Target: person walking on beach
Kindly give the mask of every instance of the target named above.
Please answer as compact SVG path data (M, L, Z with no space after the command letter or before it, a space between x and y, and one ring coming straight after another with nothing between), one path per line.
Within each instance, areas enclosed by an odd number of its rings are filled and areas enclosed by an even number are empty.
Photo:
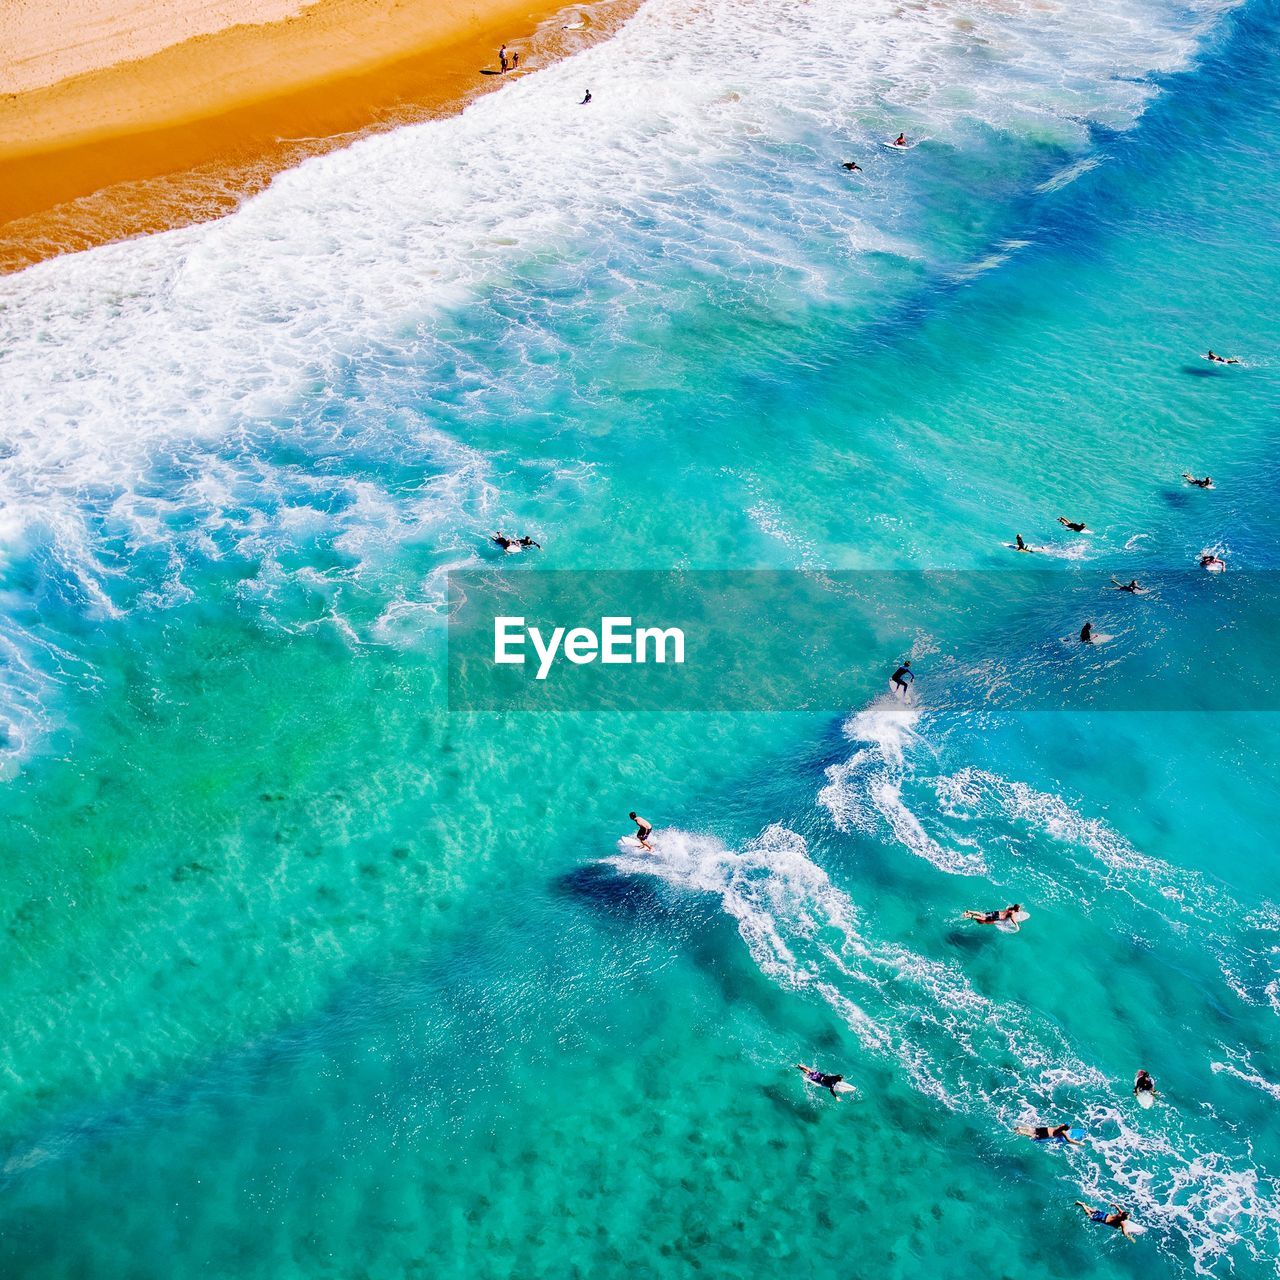
M508 70L508 59L505 45L502 45L499 51L500 73L505 74Z
M651 824L633 811L629 813L629 818L636 823L637 827L636 837L641 847L648 851L653 851L653 847L648 841L653 829Z
M516 71L518 69L520 54L518 50L512 52L510 68L512 72Z

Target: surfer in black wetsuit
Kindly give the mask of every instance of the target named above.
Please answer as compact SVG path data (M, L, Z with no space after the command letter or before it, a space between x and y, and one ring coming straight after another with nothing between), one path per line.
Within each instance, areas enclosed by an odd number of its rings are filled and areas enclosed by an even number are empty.
M637 830L636 837L642 848L652 852L653 847L648 841L653 829L652 825L632 811L629 815L630 819L637 824Z
M1083 533L1089 531L1083 522L1075 522L1067 520L1064 516L1058 516L1058 522L1063 526L1076 533Z
M861 167L856 162L850 161L848 162L843 162L842 167L846 170L852 172L860 172L862 171Z
M1145 1093L1154 1096L1157 1092L1154 1080L1146 1069L1142 1069L1136 1074L1133 1090L1135 1097Z
M506 552L516 548L524 549L531 548L541 549L540 545L528 535L524 535L517 538L508 536L497 530L490 540Z
M1015 534L1015 540L1014 549L1020 552L1034 553L1034 549L1028 546L1025 542L1021 534Z
M1238 358L1226 358L1218 355L1209 349L1204 358L1212 362L1230 365L1241 363Z
M1022 1136L1029 1137L1037 1141L1057 1140L1074 1145L1084 1145L1082 1140L1074 1139L1069 1136L1071 1125L1064 1123L1053 1127L1020 1125L1016 1127L1015 1132Z
M914 675L910 670L910 660L905 660L893 674L891 678L891 683L895 690L901 697L905 698L909 689L910 684L914 682Z
M1122 583L1113 577L1111 581L1114 589L1133 594L1141 593L1145 590L1136 579L1132 580L1127 584Z
M964 917L978 923L992 925L999 923L1009 923L1017 927L1018 923L1013 917L1022 910L1020 903L1014 903L1005 908L993 911L982 911L968 910L964 912Z
M1197 478L1188 473L1182 473L1182 478L1189 484L1202 489L1210 489L1214 487L1213 482L1211 477L1207 475L1203 478Z
M1091 621L1085 623L1081 630L1079 637L1080 642L1086 644L1093 644L1092 625Z
M589 104L592 100L591 90L587 89L584 96L579 105L584 105Z
M802 1064L794 1064L796 1069L801 1071L809 1082L819 1087L828 1089L833 1097L840 1098L834 1086L845 1079L841 1074L829 1074L821 1072L817 1067L813 1067Z
M531 536L527 535L523 535L517 541L521 547L526 549L531 547L537 549L541 549L540 544L533 540Z

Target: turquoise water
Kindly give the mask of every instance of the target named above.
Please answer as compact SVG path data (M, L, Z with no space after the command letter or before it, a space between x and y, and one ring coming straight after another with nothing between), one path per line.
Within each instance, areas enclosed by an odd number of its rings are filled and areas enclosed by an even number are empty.
M302 167L226 222L63 259L4 281L1 304L5 783L0 1271L17 1276L745 1275L838 1267L863 1277L1268 1275L1280 1270L1278 897L1271 842L1278 740L1273 713L1216 710L1214 691L1189 689L1186 711L1001 713L974 653L1034 687L1124 679L1125 663L1193 664L1215 635L1195 622L1196 555L1216 546L1235 572L1271 570L1279 256L1274 182L1280 16L1274 6L846 12L836 4L684 7L655 0L614 41L493 95L459 120L401 131ZM647 709L534 717L451 715L445 703L444 571L489 563L489 529L533 530L546 550L502 568L1010 568L1013 532L1052 549L1045 567L1099 583L1095 622L1117 638L1084 669L1047 597L1013 617L973 611L964 634L902 634L920 672L917 710L874 701L831 716ZM1012 1135L1014 1124L1062 1115L1090 1126L1086 1149L1046 1151ZM1123 1200L1149 1231L1134 1245L1083 1221L1073 1200ZM965 928L959 913L1017 898L1034 914L1017 938ZM850 1103L809 1092L789 1064L816 1060L857 1083ZM643 862L617 845L632 807L658 822L657 855ZM1166 577L1158 598L1138 601L1101 591L1110 575ZM1150 1113L1127 1101L1136 1067L1151 1068L1165 1096ZM928 140L905 155L875 145L901 128ZM1246 366L1216 371L1195 358L1210 343ZM1216 477L1209 494L1181 487L1182 470ZM1088 540L1060 531L1057 514L1089 521ZM590 82L595 116L571 107Z

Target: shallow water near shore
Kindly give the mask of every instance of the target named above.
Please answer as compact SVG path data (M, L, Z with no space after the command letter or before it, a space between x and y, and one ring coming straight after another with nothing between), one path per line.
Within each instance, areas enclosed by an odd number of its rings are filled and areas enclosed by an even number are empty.
M1270 847L1279 736L1272 713L1207 711L1001 714L969 655L1022 682L1123 681L1126 662L1192 663L1214 634L1186 623L1192 580L1137 600L1105 590L1110 576L1159 578L1217 547L1233 572L1270 570L1277 387L1276 8L975 11L880 12L652 3L613 41L476 105L458 120L403 130L303 166L228 221L56 261L0 283L5 568L6 860L0 1259L21 1276L755 1275L780 1267L853 1267L859 1276L1047 1276L1268 1275L1280 1270L1278 898ZM619 715L470 716L444 706L444 572L487 562L492 527L533 531L546 549L503 568L1027 568L1098 578L1096 625L1117 640L1080 660L1077 617L973 615L965 634L901 636L919 671L917 708L876 700L832 716L638 710ZM1149 1232L1133 1246L1082 1219L1073 1200L1125 1202ZM1085 1149L1044 1149L1012 1135L1015 1124L1060 1116L1091 1129ZM961 912L1013 899L1032 912L1016 937L964 925ZM814 1061L857 1084L848 1103L808 1090L790 1064ZM659 826L651 859L617 844L635 807ZM1139 1112L1127 1092L1139 1065L1156 1074L1162 1101ZM927 140L904 155L876 145L902 128ZM848 77L830 77L830 53L856 41ZM1208 344L1245 361L1229 371L1197 359ZM1024 559L1004 547L1018 531L1048 552ZM1215 476L1211 493L1182 486L1181 471Z

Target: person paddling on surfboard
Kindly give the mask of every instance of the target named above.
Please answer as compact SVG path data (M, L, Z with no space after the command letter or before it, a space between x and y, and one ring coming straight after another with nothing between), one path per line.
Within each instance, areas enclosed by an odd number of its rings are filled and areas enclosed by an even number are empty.
M1015 1131L1018 1135L1029 1137L1036 1141L1049 1141L1060 1142L1073 1145L1084 1145L1084 1140L1071 1137L1073 1126L1065 1123L1054 1126L1035 1126L1021 1125L1016 1127Z
M1133 594L1143 593L1144 589L1136 579L1132 580L1127 584L1122 583L1113 577L1111 581L1114 589Z
M1149 1072L1145 1069L1140 1069L1135 1078L1133 1089L1136 1098L1145 1093L1154 1097L1157 1093L1155 1083Z
M1182 478L1189 484L1204 489L1210 489L1214 487L1211 476L1206 475L1204 478L1197 478L1188 473L1182 473Z
M1218 355L1209 349L1205 355L1204 358L1212 362L1230 365L1241 363L1238 358L1226 358Z
M526 549L530 548L541 549L540 545L529 535L523 535L519 537L509 537L498 530L492 535L491 540L506 552L516 548Z
M910 686L914 681L914 675L910 669L910 660L904 660L891 677L891 685L895 693L905 700Z
M1220 572L1225 570L1226 566L1225 562L1219 557L1214 554L1206 552L1200 557L1199 564L1202 569L1213 572Z
M1133 1241L1134 1237L1128 1229L1129 1213L1113 1202L1112 1207L1113 1212L1108 1213L1094 1208L1084 1202L1076 1200L1075 1204L1083 1209L1093 1222L1107 1225L1120 1230L1127 1240Z
M1026 544L1021 534L1015 534L1015 540L1014 549L1020 552L1033 553L1035 549Z
M804 1064L794 1064L796 1069L802 1072L808 1082L817 1086L828 1089L832 1096L838 1099L840 1095L834 1087L845 1079L842 1075L822 1073L816 1066L811 1067Z
M1078 533L1084 533L1089 531L1083 522L1075 522L1067 520L1064 516L1059 516L1057 519L1060 524L1072 531Z
M993 911L982 911L968 910L964 912L964 917L978 923L992 925L1004 923L1011 925L1016 929L1020 927L1019 922L1015 917L1023 911L1020 903L1014 903L1002 909Z
M905 147L907 144L905 133L900 133L893 143L894 146L901 147Z
M853 161L843 162L841 167L850 172L862 172L861 166Z
M633 810L629 815L630 819L637 824L637 830L636 837L641 847L649 851L653 851L653 847L648 841L653 829L651 824L646 820L638 816Z

